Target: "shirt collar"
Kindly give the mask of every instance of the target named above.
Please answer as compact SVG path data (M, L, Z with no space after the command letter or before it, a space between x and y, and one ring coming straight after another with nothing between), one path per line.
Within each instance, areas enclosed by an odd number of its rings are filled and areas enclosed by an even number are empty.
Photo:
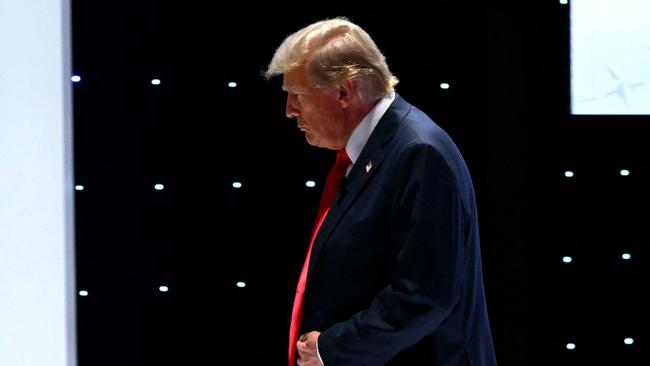
M353 131L346 144L345 149L354 165L367 141L381 118L394 100L395 98L395 92L391 92L378 101L378 102L360 122Z

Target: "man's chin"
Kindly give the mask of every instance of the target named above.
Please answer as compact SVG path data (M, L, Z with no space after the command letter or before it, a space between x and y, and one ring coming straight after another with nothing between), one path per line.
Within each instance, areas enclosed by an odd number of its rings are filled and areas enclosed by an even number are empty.
M309 145L316 147L320 147L317 142L318 142L318 140L314 138L308 133L305 133L305 139Z
M316 144L311 140L307 138L306 137L306 142L310 145L316 147L320 147Z

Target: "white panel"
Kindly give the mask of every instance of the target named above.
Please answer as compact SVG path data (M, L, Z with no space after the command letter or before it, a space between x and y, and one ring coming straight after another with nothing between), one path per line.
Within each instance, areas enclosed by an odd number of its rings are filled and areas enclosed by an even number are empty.
M73 229L73 205L71 113L69 0L0 0L0 366L76 366L76 350Z
M650 114L650 0L571 0L571 63L572 77L571 82L572 114Z

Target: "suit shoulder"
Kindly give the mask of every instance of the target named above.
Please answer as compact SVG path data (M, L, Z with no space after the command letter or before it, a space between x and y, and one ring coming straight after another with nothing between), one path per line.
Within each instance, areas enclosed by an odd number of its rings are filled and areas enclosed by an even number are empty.
M462 157L455 143L448 133L432 120L427 114L415 107L412 107L402 120L396 132L396 139L401 142L403 147L414 145L427 145L437 151L444 157L448 159L452 158L457 159Z

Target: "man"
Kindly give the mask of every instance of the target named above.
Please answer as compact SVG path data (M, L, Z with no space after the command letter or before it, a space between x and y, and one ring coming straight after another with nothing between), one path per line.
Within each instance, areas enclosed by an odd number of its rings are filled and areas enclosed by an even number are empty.
M477 213L472 183L463 158L450 137L427 116L395 93L394 88L398 81L388 68L384 57L366 32L344 17L314 23L287 37L276 51L266 72L267 78L283 74L283 88L287 93L286 116L297 120L297 125L310 145L337 151L337 163L330 173L294 304L288 364L333 366L344 365L496 365L483 289ZM339 191L326 200L330 178L341 181Z

